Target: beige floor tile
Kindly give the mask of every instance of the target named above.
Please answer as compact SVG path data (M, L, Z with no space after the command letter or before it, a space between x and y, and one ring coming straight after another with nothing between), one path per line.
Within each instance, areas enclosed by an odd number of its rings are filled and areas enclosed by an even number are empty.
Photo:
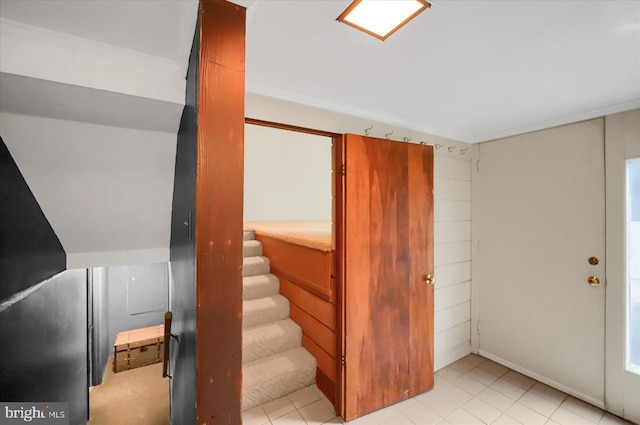
M529 391L531 393L545 399L558 405L567 398L567 394L546 385L538 381Z
M463 374L463 373L459 371L452 367L452 365L449 365L437 371L436 374L440 376L449 381L453 381L454 380Z
M417 400L422 404L443 418L447 416L460 407L461 404L457 404L449 400L444 394L439 391L435 391Z
M490 387L508 397L514 400L518 399L527 391L522 388L511 382L507 381L503 378L501 378L494 382Z
M518 401L520 403L549 418L555 411L558 408L559 404L558 402L557 404L542 398L530 392L528 392L521 397Z
M566 409L572 412L584 417L590 421L594 423L598 423L602 417L604 412L600 409L587 403L570 396L560 405Z
M291 394L287 396L296 408L299 408L312 403L316 401L320 398L319 394L315 390L315 385L304 388Z
M401 412L402 414L408 418L413 424L418 425L434 425L443 419L442 417L426 407L422 403L418 403Z
M554 413L550 419L562 425L591 425L595 423L595 422L590 421L584 417L577 414L562 407L559 407Z
M485 425L482 421L463 409L458 409L444 419L452 424L465 425Z
M498 377L501 377L507 373L510 369L491 360L488 360L477 367L480 369L486 371Z
M548 418L521 404L516 401L505 413L512 418L519 422L523 424L530 425L544 425Z
M298 411L296 410L278 418L278 419L272 421L272 425L305 425L306 423Z
M478 367L477 367L466 373L466 376L470 377L478 381L487 386L490 385L498 379L499 377Z
M456 405L456 407L460 407L471 399L473 395L465 391L458 386L452 383L438 391L443 395L450 401Z
M470 413L475 417L487 424L491 423L497 419L503 413L478 398L474 398L468 402L463 406L463 409Z
M510 407L514 404L515 400L504 395L492 388L487 388L476 397L500 411L504 412Z
M515 371L511 370L505 374L502 378L503 379L516 385L528 391L537 381L522 374Z
M335 414L330 410L327 407L321 400L317 400L317 401L307 405L298 409L298 411L303 417L307 424L312 425L320 425L326 422L335 417Z
M472 378L467 375L463 375L454 381L453 384L457 385L462 389L473 395L477 395L487 387L486 385Z
M242 421L243 425L259 425L270 424L270 421L264 410L262 406L258 406L254 408L243 412L242 413Z
M505 414L503 414L491 424L494 425L522 425L522 424L509 416Z
M290 413L296 410L295 406L291 402L286 396L281 398L265 404L262 406L265 412L271 421Z

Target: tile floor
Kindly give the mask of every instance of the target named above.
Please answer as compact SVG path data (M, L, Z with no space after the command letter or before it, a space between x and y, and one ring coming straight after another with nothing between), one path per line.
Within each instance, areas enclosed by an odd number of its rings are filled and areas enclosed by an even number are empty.
M557 425L628 424L628 422L487 359L476 355L470 355L436 372L433 390L351 421L349 425L427 425L438 424L467 425L480 424L513 425L523 424L527 425L546 424ZM288 425L343 424L342 420L336 417L331 404L314 385L285 397L244 412L243 425Z

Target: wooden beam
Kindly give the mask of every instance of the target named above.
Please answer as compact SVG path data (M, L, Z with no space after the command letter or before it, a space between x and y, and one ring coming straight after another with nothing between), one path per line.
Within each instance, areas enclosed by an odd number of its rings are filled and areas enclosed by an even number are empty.
M241 424L242 338L242 264L244 144L245 14L245 8L222 0L200 0L200 42L196 194L196 286L197 296L196 319L196 377L197 421L198 425Z

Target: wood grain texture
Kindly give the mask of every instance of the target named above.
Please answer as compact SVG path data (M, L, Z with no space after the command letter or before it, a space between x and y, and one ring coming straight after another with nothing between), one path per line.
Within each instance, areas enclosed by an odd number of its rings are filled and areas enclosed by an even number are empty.
M331 330L335 332L336 320L336 306L284 278L280 277L280 294L286 297L291 303L296 305Z
M335 304L335 297L334 282L332 278L334 267L334 253L321 251L281 240L258 234L255 238L263 244L263 255L270 259L272 272L278 276L286 279L302 287L321 298Z
M410 362L411 378L409 395L413 396L432 389L434 382L434 345L434 285L426 284L423 279L425 274L435 275L434 264L433 166L433 147L413 144L407 144L409 207L409 231L408 235L410 256L410 341L411 353Z
M349 420L405 399L433 383L433 367L423 367L427 363L433 361L432 298L421 277L434 270L425 271L429 264L426 258L433 255L433 210L428 188L433 180L432 148L353 135L346 135L345 275L343 319L345 364L344 375L344 419ZM412 190L422 191L425 199L413 200L421 196Z
M245 8L220 0L201 0L200 6L201 43L200 47L196 193L196 282L197 300L196 323L196 368L197 424L241 424L240 408L242 343L242 239L244 127L245 31Z
M302 339L302 346L308 350L312 354L316 360L318 365L318 370L322 371L330 380L334 380L335 374L336 364L335 360L314 341L306 335L303 334Z
M311 338L325 351L333 358L335 359L336 347L335 332L324 325L295 304L291 303L290 308L290 316L293 321L300 325L304 333Z

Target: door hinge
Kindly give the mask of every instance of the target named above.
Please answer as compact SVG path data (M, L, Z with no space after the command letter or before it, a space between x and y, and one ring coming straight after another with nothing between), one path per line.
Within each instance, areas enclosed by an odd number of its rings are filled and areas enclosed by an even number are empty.
M346 363L346 361L345 356L341 356L341 364L343 367Z
M346 165L342 165L341 168L341 172L342 176L345 176L346 174Z
M476 163L476 167L478 174L480 171L479 165L480 161L481 160L477 160Z
M478 321L477 324L477 335L480 335L480 321Z

